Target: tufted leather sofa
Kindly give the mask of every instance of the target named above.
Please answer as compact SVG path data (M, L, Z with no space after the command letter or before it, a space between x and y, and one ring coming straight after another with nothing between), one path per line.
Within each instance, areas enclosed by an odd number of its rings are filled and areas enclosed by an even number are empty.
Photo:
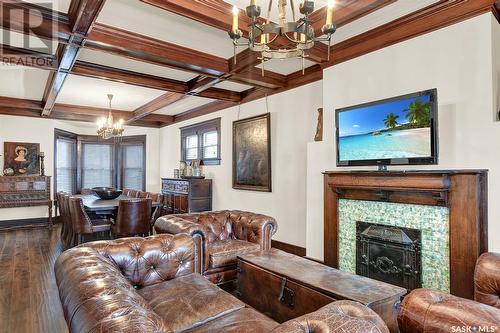
M344 301L332 303L317 311L280 325L262 314L248 307L236 298L214 285L196 272L199 252L191 236L181 235L159 235L142 238L136 237L90 243L65 251L57 260L55 266L56 280L64 313L70 332L126 332L158 333L163 332L281 332L296 333L303 332L336 333L346 332L355 333L388 333L387 327L372 310L354 302Z
M474 279L475 287L475 301L461 298L440 291L425 289L416 289L404 298L398 318L401 333L480 332L500 332L500 254L490 253L484 253L477 261Z
M193 236L200 247L202 252L202 274L214 283L233 281L236 277L237 256L246 253L258 250L268 250L271 246L271 239L277 230L277 222L271 217L255 213L232 210L219 211L190 214L169 215L161 217L156 221L154 226L156 233L161 234L165 233L174 234L184 233Z

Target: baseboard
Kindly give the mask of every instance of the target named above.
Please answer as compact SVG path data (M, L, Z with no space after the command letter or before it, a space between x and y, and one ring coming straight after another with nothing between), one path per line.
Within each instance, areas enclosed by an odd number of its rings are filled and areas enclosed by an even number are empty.
M27 218L29 219L24 219L6 220L0 221L0 232L18 229L31 228L48 226L48 218Z
M272 240L272 242L271 246L280 250L299 256L303 257L306 256L306 248L287 243L274 240Z

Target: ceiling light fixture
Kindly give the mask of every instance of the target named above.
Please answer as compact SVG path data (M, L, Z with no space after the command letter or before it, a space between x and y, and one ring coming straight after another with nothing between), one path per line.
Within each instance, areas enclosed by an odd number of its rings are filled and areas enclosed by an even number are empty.
M269 18L274 0L269 0L267 16L267 21L263 24L258 23L258 19L261 13L261 7L256 5L256 0L251 0L249 5L246 9L246 14L250 19L248 43L240 43L239 41L243 34L239 27L239 10L235 5L233 8L233 19L232 28L229 35L233 42L235 56L237 47L248 47L253 51L262 53L259 59L262 61L262 75L264 75L264 62L271 59L277 59L302 58L302 72L304 73L307 50L311 49L317 41L328 42L328 60L330 60L330 54L331 38L336 30L336 26L333 22L333 16L334 0L328 0L328 4L326 14L326 22L322 29L323 36L319 37L315 37L315 33L309 16L314 10L314 0L305 0L299 7L300 13L304 16L297 21L295 17L295 11L294 0L290 0L293 22L286 22L286 12L287 0L277 0L278 9L279 23L270 22ZM278 46L275 42L279 36L285 37L289 43L280 43ZM236 55L233 62L236 64Z
M113 98L113 94L108 94L109 104L109 109L107 118L103 117L97 121L97 125L98 129L97 131L97 135L104 139L108 139L116 137L121 137L124 131L123 124L125 122L121 119L115 123L114 122L112 114L112 108L111 103Z

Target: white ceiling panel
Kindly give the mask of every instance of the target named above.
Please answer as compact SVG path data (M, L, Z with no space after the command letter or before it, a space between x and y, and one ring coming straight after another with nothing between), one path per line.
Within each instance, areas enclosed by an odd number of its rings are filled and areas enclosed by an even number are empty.
M40 52L45 53L55 54L57 48L58 42L40 38L35 36L27 36L20 33L14 31L10 31L0 28L0 44L8 45L13 47L20 48L29 49Z
M107 94L115 94L112 105L114 109L132 111L165 93L163 91L131 85L103 80L74 75L69 75L57 99L57 103L71 104L85 106L106 108L108 104Z
M103 52L86 49L81 49L77 60L79 60L107 66L135 72L157 76L172 79L183 81L188 81L198 75L196 74L178 70L134 60L127 58Z
M71 1L72 0L47 0L43 1L37 0L24 0L24 2L32 3L34 4L43 6L59 12L68 13L69 8Z
M264 66L265 69L274 72L281 74L286 75L302 70L302 59L296 58L292 58L290 59L273 59L266 62ZM316 64L306 59L305 59L305 69ZM255 67L262 68L261 64Z
M231 41L226 32L172 13L150 5L138 1L124 0L107 0L105 5L97 20L98 22L138 33L144 35L190 48L203 52L212 54L224 58L230 58L233 54L233 46Z
M423 8L439 1L440 0L399 0L395 2L348 24L339 28L333 36L332 41L333 44L338 43L367 31L371 30L377 27L390 22L406 15Z
M272 6L271 11L268 16L269 0L256 0L256 4L261 7L261 17L267 18L269 15L270 21L278 22L278 13L277 8L278 1L274 0ZM226 0L225 2L235 5L240 9L244 9L250 4L250 0ZM315 10L320 9L328 4L328 0L315 0ZM296 21L302 16L299 11L299 5L304 1L294 1L295 7L296 17ZM287 0L287 20L292 21L293 17L290 4L291 2ZM337 0L336 3L341 3L341 0Z
M215 87L228 90L240 92L253 88L253 86L242 84L234 82L226 81L219 83L213 87Z
M0 96L37 100L41 101L43 97L44 89L49 75L49 71L21 66L8 65L0 62Z
M173 104L163 108L155 112L155 114L171 115L175 115L192 109L201 106L205 105L214 101L213 99L206 98L194 96L188 96L178 101Z

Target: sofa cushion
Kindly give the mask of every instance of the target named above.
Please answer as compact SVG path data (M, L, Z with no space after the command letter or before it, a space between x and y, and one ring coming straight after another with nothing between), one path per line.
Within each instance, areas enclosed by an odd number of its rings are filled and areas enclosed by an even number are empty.
M138 290L139 294L145 299L156 313L176 331L183 331L203 324L217 318L238 310L246 306L242 302L211 283L197 273L194 273L168 281L149 286Z
M253 309L249 308L244 308L226 315L215 320L209 322L199 327L189 330L190 333L217 333L221 332L230 333L256 333L269 332L273 329L278 326L278 323Z
M217 241L209 244L208 249L209 254L210 268L217 268L237 263L237 256L245 254L251 252L260 250L260 244L239 240L226 240L224 241Z

